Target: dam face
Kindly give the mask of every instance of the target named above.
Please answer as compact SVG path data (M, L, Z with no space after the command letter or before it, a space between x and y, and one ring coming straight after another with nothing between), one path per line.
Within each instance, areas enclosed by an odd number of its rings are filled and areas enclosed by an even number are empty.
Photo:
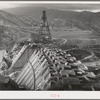
M91 90L95 89L95 85L98 83L94 80L96 79L96 74L94 74L95 69L90 71L87 66L85 66L82 62L78 60L70 54L67 53L67 52L60 49L54 48L50 48L47 46L35 46L31 43L32 44L23 45L21 49L20 49L18 53L15 57L10 68L9 67L10 73L9 77L10 76L15 82L19 87L23 87L26 90L65 90ZM98 86L98 88L96 87L97 91L99 88ZM16 78L15 76L16 73Z

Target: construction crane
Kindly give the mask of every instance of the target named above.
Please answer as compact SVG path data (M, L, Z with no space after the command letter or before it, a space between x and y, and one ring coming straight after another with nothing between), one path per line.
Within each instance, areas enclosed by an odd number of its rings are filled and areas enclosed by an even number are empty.
M42 17L42 22L40 26L39 32L39 36L37 37L39 37L39 41L43 42L44 43L48 43L52 41L50 30L47 18L46 11L44 9Z

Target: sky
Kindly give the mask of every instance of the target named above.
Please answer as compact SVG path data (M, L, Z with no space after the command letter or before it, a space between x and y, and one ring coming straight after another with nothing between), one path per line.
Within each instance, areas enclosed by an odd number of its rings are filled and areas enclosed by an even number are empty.
M74 3L76 2L71 3L67 4L69 3L55 3L57 4L54 3L50 4L52 3L47 4L49 3L19 3L21 2L17 3L13 3L5 2L0 2L0 9L4 9L11 8L13 9L15 7L30 7L28 6L35 7L44 7L48 8L53 9L65 10L66 12L66 10L71 11L79 11L77 12L84 11L99 12L100 12L100 2L95 4L94 2L94 4L92 3L93 4L87 3Z

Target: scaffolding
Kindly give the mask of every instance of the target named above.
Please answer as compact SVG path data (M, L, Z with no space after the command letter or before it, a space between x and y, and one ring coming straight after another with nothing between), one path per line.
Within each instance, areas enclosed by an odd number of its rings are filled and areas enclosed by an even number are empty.
M47 18L46 11L44 9L42 17L42 22L40 26L39 35L39 40L42 42L46 42L46 44L49 40L49 43L52 39L49 26Z

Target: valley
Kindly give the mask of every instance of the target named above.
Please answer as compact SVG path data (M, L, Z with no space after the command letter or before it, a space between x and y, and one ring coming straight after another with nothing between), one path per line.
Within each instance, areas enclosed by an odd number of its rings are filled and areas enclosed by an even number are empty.
M41 15L41 11L44 9L48 12L48 21L50 26L51 34L54 39L58 39L58 44L56 44L58 47L64 50L68 50L75 49L79 52L80 51L76 49L81 49L90 51L94 53L97 58L99 58L100 48L95 47L96 45L99 46L100 46L100 37L99 28L100 24L99 19L100 21L99 14L100 13L84 12L86 11L80 12L68 11L64 11L60 10L43 8L35 8L34 10L34 7L21 8L17 7L19 8L9 9L4 9L4 11L0 11L0 15L1 27L0 25L1 30L2 30L0 34L6 34L1 36L3 37L1 42L4 42L0 44L3 50L4 49L8 49L10 50L14 44L15 43L22 41L29 40L27 39L31 38L31 34L34 36L39 33L39 28L40 20L39 16ZM80 54L76 53L77 56L80 56ZM90 46L95 46L93 47L95 48L90 48ZM88 51L85 51L85 55L86 53ZM20 13L19 10L19 9L21 9ZM30 12L27 11L31 10L30 11ZM86 56L84 57L88 56L87 54ZM84 52L82 52L83 53L84 55ZM12 39L12 43L11 41ZM80 58L79 60L81 60ZM25 12L22 12L23 11Z

